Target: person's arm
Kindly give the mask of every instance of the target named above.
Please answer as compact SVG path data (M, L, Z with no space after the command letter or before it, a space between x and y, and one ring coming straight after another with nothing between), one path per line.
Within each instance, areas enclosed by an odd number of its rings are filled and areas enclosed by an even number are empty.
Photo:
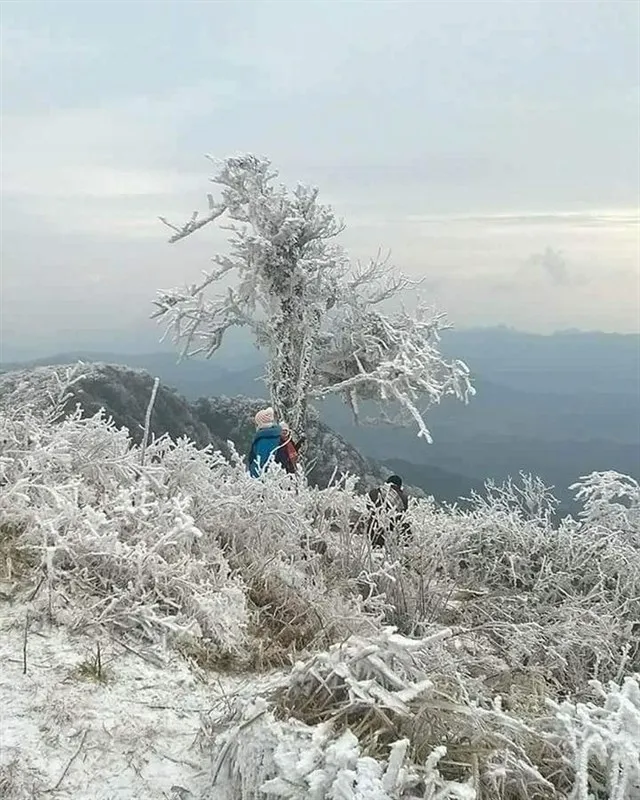
M301 435L297 442L293 438L293 436L290 436L290 441L297 454L306 441L306 437L303 435Z
M253 477L257 477L257 474L259 470L256 460L257 456L255 446L255 440L253 440L248 453L247 458L247 467L249 472Z

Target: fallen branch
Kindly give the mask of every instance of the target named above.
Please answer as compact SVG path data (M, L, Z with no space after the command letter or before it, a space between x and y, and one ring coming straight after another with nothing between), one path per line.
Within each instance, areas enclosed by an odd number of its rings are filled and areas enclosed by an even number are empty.
M78 756L83 748L86 738L88 734L88 730L85 730L82 737L80 744L75 752L70 759L65 768L60 778L54 787L50 789L45 790L45 792L50 793L57 791L68 772L72 764Z
M23 675L26 675L27 671L27 651L28 637L29 621L29 617L28 612L25 619L24 633L23 640Z

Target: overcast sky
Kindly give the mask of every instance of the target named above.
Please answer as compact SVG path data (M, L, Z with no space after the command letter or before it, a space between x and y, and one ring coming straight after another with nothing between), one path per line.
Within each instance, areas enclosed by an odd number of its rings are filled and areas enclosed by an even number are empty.
M343 241L356 259L389 247L400 270L425 277L429 296L460 327L501 324L540 331L571 328L639 331L639 4L631 0L415 2L339 1L239 2L6 2L2 3L2 358L12 357L20 348L45 352L76 345L119 345L133 338L146 350L158 334L147 320L156 290L193 281L225 240L212 230L170 247L158 214L181 220L203 204L209 169L204 153L221 157L246 150L270 157L285 181L313 183L349 225Z

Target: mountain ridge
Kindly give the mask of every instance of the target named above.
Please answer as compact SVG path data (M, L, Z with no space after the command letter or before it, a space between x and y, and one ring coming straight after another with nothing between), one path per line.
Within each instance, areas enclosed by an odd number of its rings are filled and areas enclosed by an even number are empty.
M543 336L500 328L444 331L441 346L450 357L462 357L471 369L477 393L467 406L449 400L429 411L426 420L435 440L431 446L416 438L415 431L383 425L355 426L348 410L336 397L317 406L321 419L366 457L394 469L403 461L409 474L418 476L425 492L446 484L443 498L448 500L461 486L467 494L488 478L501 481L522 471L537 474L549 485L554 485L564 503L572 503L568 486L589 472L614 469L640 479L640 335L571 331ZM148 370L193 402L205 396L266 396L266 390L259 377L262 367L225 349L213 359L179 360L174 352L160 351L134 355L78 350L60 356L38 359L37 363L84 360L117 362ZM15 367L23 364L4 364L0 368Z

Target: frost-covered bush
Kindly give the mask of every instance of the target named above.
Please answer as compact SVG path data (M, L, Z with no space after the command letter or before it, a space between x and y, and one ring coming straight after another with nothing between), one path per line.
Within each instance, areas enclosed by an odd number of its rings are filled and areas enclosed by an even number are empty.
M0 420L0 526L17 531L15 546L42 567L43 582L36 599L51 613L76 625L107 624L154 641L200 639L222 653L251 658L258 666L282 662L299 647L324 644L359 630L370 630L375 621L363 614L356 595L328 585L321 570L311 568L308 546L322 530L316 525L322 494L306 485L303 479L274 471L264 482L249 478L238 455L231 462L209 450L200 450L184 438L173 443L167 436L149 443L144 454L124 429L119 430L99 414L85 420L79 411L65 418L58 412L68 399L68 385L78 377L54 375L52 385L38 386L32 394L19 386L23 409L11 412L6 405ZM249 639L260 640L265 649L247 647Z
M636 547L640 546L640 486L636 480L611 470L606 472L594 473L584 477L570 488L576 490L576 499L583 501L584 506L580 516L584 527L600 527L608 531L620 532L630 540Z
M570 796L571 800L589 800L593 797L611 800L629 800L640 797L640 675L625 679L621 686L611 682L607 688L598 682L593 683L600 703L576 704L566 701L560 704L550 704L554 711L555 730L559 732L564 749L570 752L575 779Z
M204 728L215 756L208 797L229 800L269 798L338 798L342 800L405 800L490 797L499 800L536 800L556 798L579 800L634 800L640 788L639 686L637 678L628 678L622 687L613 683L605 690L599 684L597 700L588 704L550 703L550 711L524 717L503 709L500 698L482 703L467 694L462 685L447 693L443 674L430 669L435 652L456 633L448 628L422 640L408 640L389 629L372 638L354 637L295 665L291 672L257 698L239 700L223 722Z
M391 745L388 759L376 759L365 754L357 737L348 729L336 735L328 723L309 726L295 720L283 721L276 718L262 699L246 707L231 730L222 737L224 745L214 772L214 781L205 800L265 800L269 798L286 798L290 800L392 800L402 798L438 798L442 800L475 800L476 794L469 784L444 780L437 769L438 760L444 755L445 747L438 748L424 767L428 777L423 783L424 791L419 795L411 793L412 786L419 785L418 771L405 760L409 741L397 740Z
M249 622L243 582L233 575L216 535L196 525L194 500L184 485L199 471L217 469L216 456L200 452L187 442L152 444L148 451L149 463L141 466L139 449L132 447L126 431L118 431L99 416L82 421L77 414L56 425L46 425L36 416L27 414L21 418L0 418L2 451L1 462L0 525L10 525L20 531L17 543L22 551L40 562L44 586L38 595L42 603L75 625L104 623L140 633L150 640L194 635L208 639L223 650L239 651Z
M475 797L470 780L460 782L443 778L437 764L446 755L446 747L436 747L420 766L411 758L411 740L398 736L403 723L412 726L416 700L432 698L433 683L420 672L420 653L430 641L408 640L389 629L374 638L353 637L304 662L298 662L269 697L240 703L228 720L228 729L213 740L217 753L209 796L228 800L279 797L294 800L332 798L336 800L391 800L403 797L457 798L471 800ZM451 635L449 630L432 637L432 641Z
M230 459L185 440L151 439L142 447L102 416L63 415L74 374L37 385L35 395L22 378L0 412L0 597L26 596L43 616L75 628L97 626L155 643L187 646L183 652L236 658L236 668L281 668L273 688L215 719L215 756L210 798L327 797L364 800L491 797L500 800L635 798L638 794L638 704L640 563L637 535L638 486L613 472L588 476L575 489L585 500L584 514L555 523L549 492L535 479L494 487L469 510L439 509L431 501L412 501L408 517L413 532L407 542L391 536L386 550L373 549L361 530L365 504L353 477L343 476L325 490L309 486L303 478L273 469L261 480L248 478L240 456L229 445Z
M427 591L445 598L441 607L448 620L476 628L489 636L511 666L539 666L549 683L575 690L586 685L591 677L609 680L618 676L621 666L630 673L640 668L640 632L636 623L640 616L640 569L639 548L633 520L613 503L609 513L601 501L597 520L587 513L577 521L569 517L554 525L548 493L540 483L525 479L523 490L530 502L522 504L522 495L513 484L490 488L489 498L477 498L476 506L468 511L439 509L425 502L414 503L410 513L414 536L404 555L405 586L420 586L419 576L425 574L431 579ZM609 529L600 522L608 512L615 521ZM610 478L593 475L587 480L594 486ZM638 489L626 500L632 509L638 502ZM416 593L408 592L419 609Z

